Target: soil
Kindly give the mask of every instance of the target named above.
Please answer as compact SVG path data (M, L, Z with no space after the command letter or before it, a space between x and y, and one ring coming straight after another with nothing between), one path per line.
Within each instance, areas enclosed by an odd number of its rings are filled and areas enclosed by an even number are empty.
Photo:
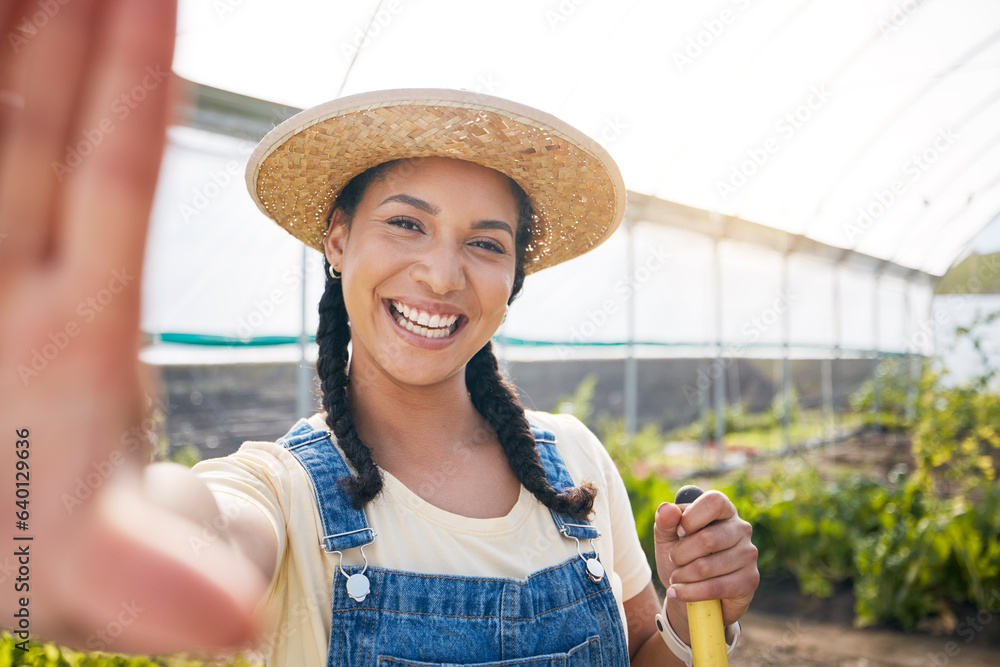
M853 628L854 600L849 585L839 586L830 599L802 596L793 580L779 581L765 581L760 584L749 614L742 621L743 633L738 652L732 657L731 664L752 666L863 667L915 666L940 667L947 665L969 667L997 667L1000 663L1000 616L993 612L966 607L952 609L948 620L939 619L923 624L917 632L907 632L886 628Z
M777 616L753 610L742 621L743 633L739 646L731 661L731 665L789 667L940 667L947 665L967 667L997 667L1000 663L1000 647L982 646L975 640L967 644L963 638L952 636L935 636L927 634L911 634L881 629L856 629L848 625L804 620L798 616L786 614ZM987 625L1000 626L1000 621Z

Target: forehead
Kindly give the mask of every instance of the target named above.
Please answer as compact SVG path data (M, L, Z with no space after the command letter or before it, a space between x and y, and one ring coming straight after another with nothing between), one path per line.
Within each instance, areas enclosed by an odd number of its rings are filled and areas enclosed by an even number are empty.
M410 186L461 188L473 188L485 194L497 196L514 204L513 182L508 176L490 168L467 161L453 158L441 157L421 157L397 160L385 166L387 167L371 185L375 186L380 185L391 188Z

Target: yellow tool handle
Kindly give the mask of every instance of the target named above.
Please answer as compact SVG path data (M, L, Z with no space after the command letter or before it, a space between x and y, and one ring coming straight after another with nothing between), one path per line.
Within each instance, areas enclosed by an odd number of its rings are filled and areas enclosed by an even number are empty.
M687 602L688 619L694 667L728 667L727 647L722 617L721 601L717 600Z
M727 647L720 599L687 603L688 619L694 667L728 667ZM703 492L698 486L688 485L678 490L675 501L678 505L693 503Z

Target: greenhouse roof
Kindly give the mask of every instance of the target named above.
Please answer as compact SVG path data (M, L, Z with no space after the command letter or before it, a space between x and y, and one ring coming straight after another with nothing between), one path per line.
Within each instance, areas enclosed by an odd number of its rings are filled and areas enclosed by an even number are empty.
M989 0L849 0L781 1L731 0L694 3L594 0L510 0L500 3L394 0L331 3L320 0L287 0L281 4L218 0L209 3L182 1L174 69L186 79L293 107L304 107L345 94L391 87L451 87L478 90L523 102L558 115L603 142L621 166L630 192L783 231L808 242L848 249L931 275L942 275L1000 210L1000 5Z

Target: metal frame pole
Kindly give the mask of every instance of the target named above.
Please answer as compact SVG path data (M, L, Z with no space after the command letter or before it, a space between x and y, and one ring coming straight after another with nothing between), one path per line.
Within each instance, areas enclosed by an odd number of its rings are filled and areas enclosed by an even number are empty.
M635 294L637 290L637 286L633 284L628 296L626 304L626 334L627 338L624 381L624 405L625 429L627 439L630 443L637 429L637 367L634 353L635 331ZM630 280L634 280L634 231L632 222L627 216L624 221L626 233L627 246L626 251L626 274Z
M872 412L873 422L878 422L881 406L881 391L882 359L880 344L880 306L881 302L880 285L882 275L881 271L877 271L873 277L872 326L872 347L876 362L873 384L873 399Z
M718 463L722 462L725 444L726 382L726 370L722 356L723 345L722 336L723 299L722 286L722 272L720 250L720 240L717 236L713 241L714 305L715 317L715 369L712 375L713 398L715 418L714 438Z
M782 316L782 357L781 361L782 367L782 432L783 444L786 449L792 446L790 429L791 423L790 413L791 403L791 394L790 337L791 308L787 307ZM786 251L782 258L782 271L781 282L783 295L787 298L789 291L789 257L790 253Z
M307 278L306 272L309 248L303 243L301 253L301 268L302 274L300 284L301 293L300 331L298 339L300 358L297 371L296 418L309 417L315 408L310 397L310 386L313 374L312 369L307 360L307 353L309 342L309 337L307 333L307 290L306 286Z

